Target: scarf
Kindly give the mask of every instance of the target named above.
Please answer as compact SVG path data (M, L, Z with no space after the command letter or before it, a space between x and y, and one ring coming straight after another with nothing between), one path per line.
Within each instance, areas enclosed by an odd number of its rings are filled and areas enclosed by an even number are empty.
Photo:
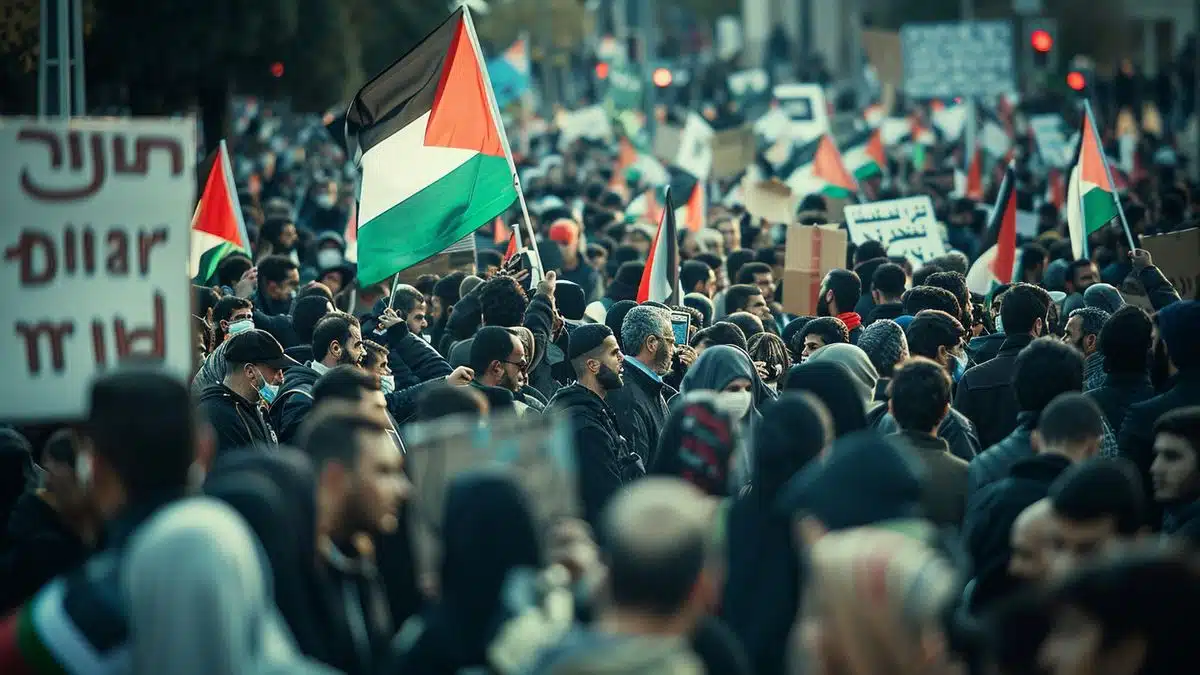
M843 313L837 315L837 318L843 321L849 331L853 331L861 326L861 316L857 313L852 311Z

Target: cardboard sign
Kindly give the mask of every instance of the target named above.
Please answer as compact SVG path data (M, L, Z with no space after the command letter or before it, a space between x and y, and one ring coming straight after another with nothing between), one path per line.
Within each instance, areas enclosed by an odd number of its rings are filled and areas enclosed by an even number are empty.
M831 228L822 226L790 225L787 230L787 240L785 256L784 285L785 289L783 305L786 312L799 316L815 315L820 288L824 277L833 269L843 268L846 264L847 244L847 233L834 224Z
M763 219L771 223L783 223L790 224L794 221L799 199L785 184L777 180L763 181L757 181L747 178L742 183L745 210L754 217Z
M713 138L712 147L713 158L712 173L712 178L723 179L735 177L747 168L755 160L756 141L753 130L747 126L716 132Z
M856 245L871 241L879 241L886 247L889 255L903 255L909 260L916 272L926 261L946 253L945 244L939 233L932 202L928 196L920 196L888 201L848 205L843 208L851 240Z
M1143 248L1150 252L1154 263L1172 284L1184 300L1196 300L1200 283L1200 228L1192 228L1186 230L1159 235L1142 237L1141 242Z
M900 32L903 55L904 89L908 96L920 99L946 99L960 96L982 98L1015 91L1016 74L1013 55L1013 28L1009 21L966 21L926 24L906 24Z
M870 30L862 30L861 37L863 47L866 52L868 61L875 70L877 79L881 84L899 88L903 83L903 55L900 35L892 31Z
M21 119L0 119L0 201L6 211L0 246L6 252L0 266L0 353L8 358L6 376L13 395L0 397L0 421L78 420L86 415L89 381L127 359L151 360L182 379L191 373L195 349L191 336L191 291L188 279L190 227L195 195L195 124L193 120L107 120L76 118L68 122Z
M462 271L468 274L474 274L476 266L476 240L475 233L470 233L465 237L438 254L407 268L399 273L400 283L414 285L421 276L428 274L434 274L443 277L456 271Z
M823 88L817 84L787 84L774 87L774 96L779 104L779 108L790 122L786 132L790 139L799 144L806 143L821 135L830 131L828 116L828 109Z
M509 476L524 492L541 533L546 533L558 519L576 517L579 511L574 450L570 428L566 421L552 416L528 415L519 419L515 414L500 415L494 410L486 427L480 427L476 420L452 417L428 423L407 426L401 430L406 446L406 469L414 486L411 524L418 569L424 574L437 575L439 555L439 544L446 493L454 478L467 471L497 471Z

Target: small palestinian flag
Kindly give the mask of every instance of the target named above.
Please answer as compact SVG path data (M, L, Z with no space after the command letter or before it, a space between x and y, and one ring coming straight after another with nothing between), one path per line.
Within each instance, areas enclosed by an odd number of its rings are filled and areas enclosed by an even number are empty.
M1012 283L1017 254L1016 243L1016 218L1017 208L1015 167L1011 162L1005 171L995 206L990 218L985 241L984 251L972 265L966 279L970 291L986 296L998 284Z
M191 243L190 274L200 285L209 285L215 276L218 265L226 255L235 252L250 254L251 246L244 221L234 181L226 142L222 139L213 157L210 171L191 222Z
M652 301L674 305L679 303L679 258L676 219L672 199L672 191L668 186L664 199L665 205L659 225L650 249L637 295L637 303Z
M802 164L787 180L788 185L796 195L804 196L809 194L820 193L837 198L844 198L856 192L858 188L857 182L844 165L842 156L832 138L828 133L813 141L803 152L811 152L811 160Z
M447 249L505 211L518 198L509 146L495 107L494 97L468 9L461 7L411 51L367 83L354 98L347 114L347 143L361 170L357 234L358 276L365 283L375 283Z
M1068 224L1074 246L1086 250L1085 243L1088 236L1101 229L1118 216L1116 201L1116 191L1110 179L1096 127L1088 105L1082 120L1077 159L1071 174L1071 183L1068 188Z
M868 129L854 135L844 143L846 150L843 156L846 168L852 173L855 179L861 180L881 174L886 164L886 157L884 147L879 129Z

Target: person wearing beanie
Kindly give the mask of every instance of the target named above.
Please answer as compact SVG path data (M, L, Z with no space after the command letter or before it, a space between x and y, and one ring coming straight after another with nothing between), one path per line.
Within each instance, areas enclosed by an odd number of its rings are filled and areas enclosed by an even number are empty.
M1131 407L1121 427L1119 439L1120 454L1134 462L1142 473L1149 491L1153 488L1149 478L1149 470L1154 458L1154 425L1164 415L1179 408L1200 405L1200 301L1191 300L1172 303L1160 309L1155 317L1159 337L1155 346L1156 357L1166 362L1166 374L1170 376L1170 388L1157 396Z
M621 436L616 415L606 401L609 392L623 387L624 360L618 341L612 330L602 324L585 324L575 329L570 337L567 355L576 375L576 382L557 391L547 407L548 414L559 414L569 420L574 442L579 495L584 519L595 528L599 526L601 513L611 498L623 485L644 475L645 469L641 458L629 451L625 439Z
M888 400L887 389L896 365L909 357L908 343L903 329L894 321L887 319L878 319L864 329L857 346L866 354L879 375L875 390L874 401L884 402Z
M1088 287L1083 293L1084 304L1088 307L1094 307L1113 314L1126 304L1118 289L1109 284L1103 283L1097 283Z
M550 226L548 236L557 246L562 258L562 263L559 273L560 278L578 285L584 292L586 302L599 297L601 285L599 277L593 268L583 258L581 252L579 227L572 219L559 219Z
M576 282L561 277L556 281L555 290L556 308L563 319L571 321L582 321L587 303L587 291Z

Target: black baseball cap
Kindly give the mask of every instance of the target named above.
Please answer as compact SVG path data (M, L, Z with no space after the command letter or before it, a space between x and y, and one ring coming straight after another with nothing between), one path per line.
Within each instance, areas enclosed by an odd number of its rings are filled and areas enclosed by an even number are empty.
M264 365L278 369L284 369L299 365L299 362L285 355L282 347L275 337L265 330L254 329L232 336L224 352L225 360L232 363L247 363Z

